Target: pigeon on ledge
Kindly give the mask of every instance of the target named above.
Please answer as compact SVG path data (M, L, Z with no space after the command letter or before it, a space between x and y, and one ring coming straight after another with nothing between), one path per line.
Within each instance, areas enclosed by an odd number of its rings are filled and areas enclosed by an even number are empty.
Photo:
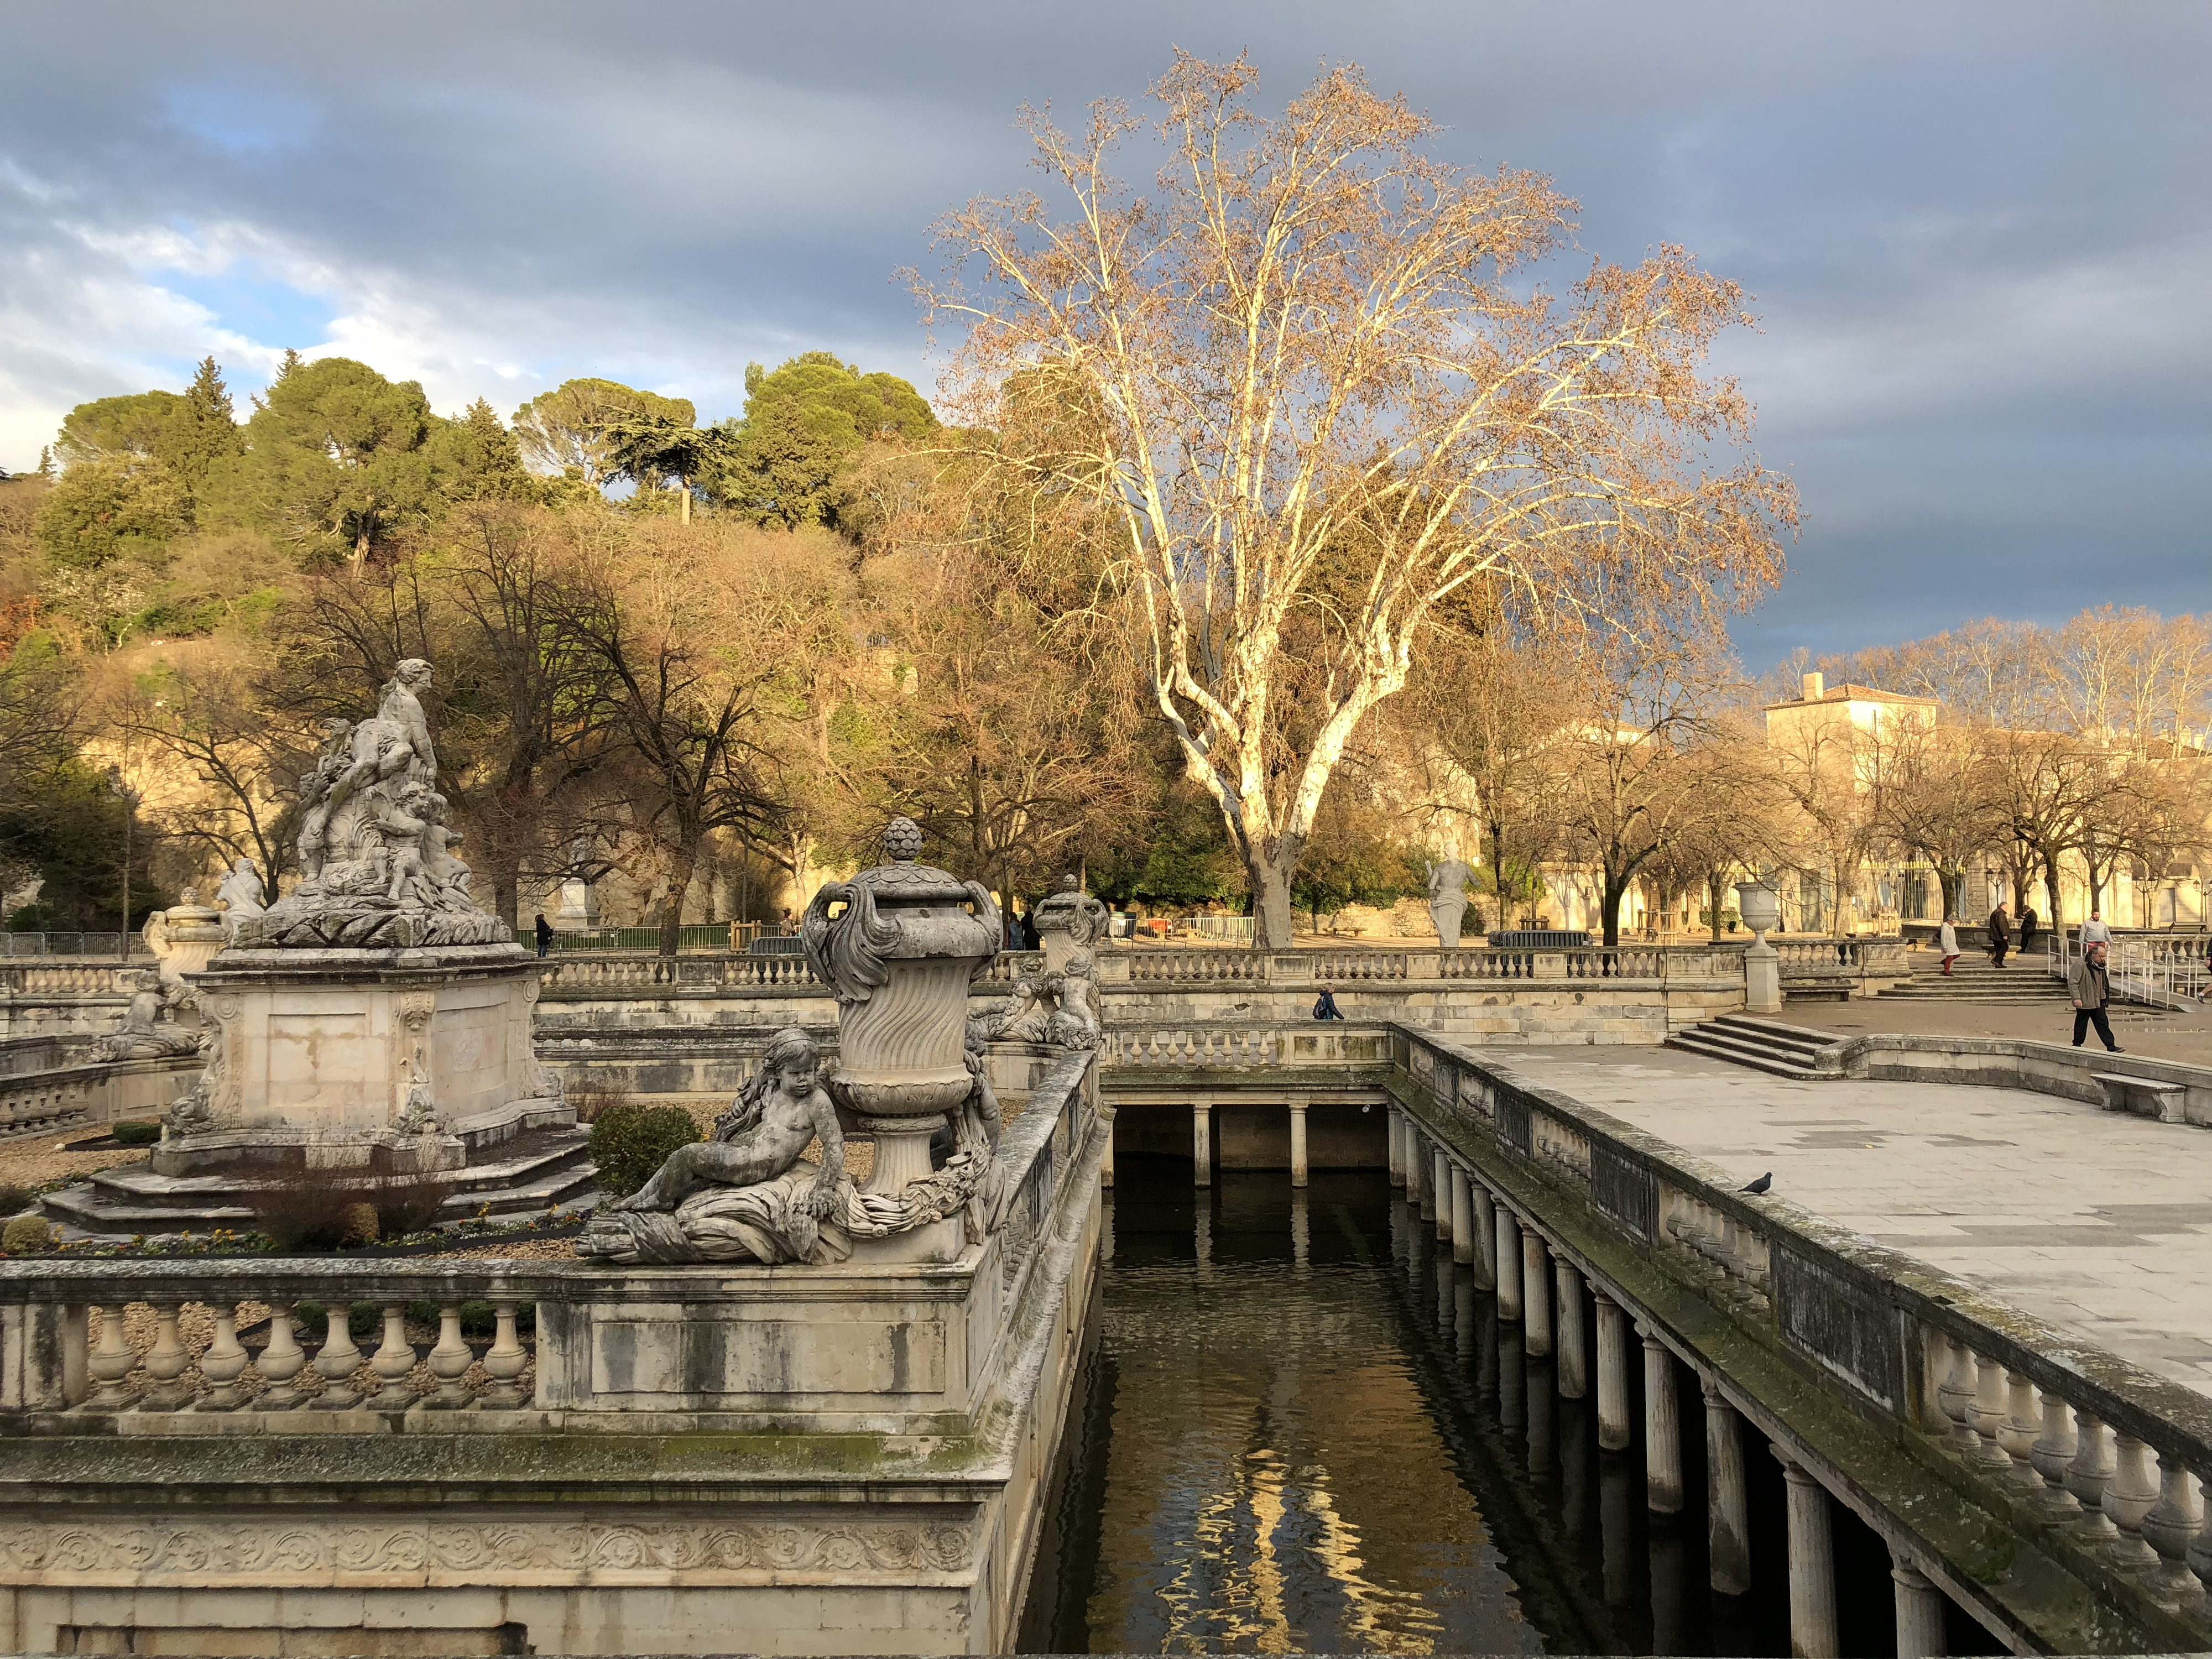
M1773 1179L1772 1171L1768 1171L1743 1187L1740 1191L1752 1194L1764 1194L1771 1189Z

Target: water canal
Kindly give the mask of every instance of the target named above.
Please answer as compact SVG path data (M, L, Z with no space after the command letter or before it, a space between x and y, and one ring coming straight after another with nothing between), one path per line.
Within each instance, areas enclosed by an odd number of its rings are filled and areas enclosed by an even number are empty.
M1735 1598L1708 1589L1695 1381L1684 1371L1686 1513L1662 1518L1645 1509L1641 1444L1617 1455L1598 1449L1595 1403L1558 1399L1548 1359L1527 1359L1517 1332L1376 1171L1317 1171L1303 1194L1280 1172L1220 1172L1212 1189L1193 1189L1188 1160L1127 1156L1120 1162L1089 1352L1026 1607L1021 1646L1031 1652L1789 1653L1783 1484L1778 1465L1749 1445L1755 1590ZM1874 1533L1839 1510L1834 1518L1841 1634L1846 1655L1893 1652L1888 1557ZM1996 1651L1987 1634L1954 1613L1952 1652Z

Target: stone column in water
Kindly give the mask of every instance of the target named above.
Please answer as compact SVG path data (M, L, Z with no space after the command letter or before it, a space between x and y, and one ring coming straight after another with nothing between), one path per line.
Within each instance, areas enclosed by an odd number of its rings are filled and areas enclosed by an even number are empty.
M1710 1584L1713 1590L1723 1595L1743 1595L1751 1588L1747 1490L1737 1414L1714 1382L1710 1377L1701 1380L1706 1418Z
M1587 1395L1587 1341L1581 1275L1566 1257L1554 1253L1553 1264L1554 1283L1555 1370L1558 1391L1564 1399L1580 1400Z
M1654 1334L1639 1327L1644 1351L1647 1507L1655 1513L1674 1514L1680 1511L1683 1499L1679 1418L1671 1352Z
M1194 1164L1194 1181L1196 1187L1210 1187L1212 1167L1210 1104L1198 1103L1193 1106L1193 1146Z
M1899 1659L1935 1659L1948 1653L1942 1595L1911 1563L1910 1559L1893 1547L1896 1644Z
M1496 1206L1488 1188L1478 1183L1473 1183L1474 1242L1477 1248L1476 1278L1481 1289L1494 1290L1497 1283L1496 1265Z
M1115 1122L1110 1119L1107 1125L1107 1132L1101 1170L1102 1187L1111 1190L1115 1184Z
M1474 1216L1470 1179L1466 1172L1455 1166L1450 1172L1451 1233L1455 1263L1472 1266L1479 1257L1474 1228Z
M1394 1104L1388 1109L1387 1121L1389 1180L1391 1186L1402 1188L1406 1183L1403 1142L1406 1122L1401 1109Z
M1294 1188L1304 1188L1308 1183L1307 1105L1301 1102L1294 1102L1289 1105L1291 1169L1291 1184Z
M1498 1316L1502 1321L1518 1322L1522 1313L1522 1261L1519 1224L1511 1212L1502 1204L1496 1206L1496 1290Z
M1532 1226L1522 1231L1522 1279L1525 1350L1530 1358L1541 1358L1551 1354L1553 1344L1547 1255L1545 1241Z
M1437 1217L1438 1195L1436 1182L1436 1164L1442 1161L1442 1156L1429 1136L1417 1133L1413 1149L1415 1154L1409 1161L1408 1191L1413 1194L1416 1176L1419 1182L1419 1216L1433 1226Z
M1774 1453L1782 1463L1787 1485L1788 1562L1792 1653L1799 1659L1837 1659L1838 1650L1829 1502L1826 1489L1800 1464L1777 1446Z
M1601 1291L1594 1297L1597 1316L1597 1342L1599 1436L1601 1447L1607 1450L1623 1450L1632 1443L1632 1432L1626 1401L1626 1318L1620 1307Z
M1436 1235L1440 1241L1449 1241L1452 1237L1452 1213L1450 1195L1453 1166L1446 1153L1438 1146L1433 1154L1431 1188L1434 1199Z

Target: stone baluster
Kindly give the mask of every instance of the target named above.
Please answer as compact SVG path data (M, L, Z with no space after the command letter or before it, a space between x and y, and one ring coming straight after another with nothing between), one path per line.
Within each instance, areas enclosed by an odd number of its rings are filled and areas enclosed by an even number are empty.
M1999 1441L2004 1421L2005 1370L2001 1363L1992 1358L1976 1354L1977 1386L1972 1414L1977 1444L1965 1455L1967 1465L1985 1474L1998 1478L2011 1473L2012 1457Z
M1495 1207L1496 1270L1498 1312L1501 1322L1519 1322L1522 1314L1522 1256L1519 1224L1510 1210L1501 1203Z
M181 1339L179 1328L179 1304L173 1301L153 1304L155 1318L155 1343L143 1363L153 1383L141 1401L141 1409L165 1411L178 1410L189 1403L190 1394L179 1380L191 1363L191 1356Z
M214 1411L236 1410L246 1400L238 1381L248 1364L248 1357L236 1334L235 1304L226 1300L210 1305L214 1329L210 1345L200 1358L201 1373L211 1387L198 1404L198 1409Z
M1942 1595L1903 1551L1892 1545L1895 1613L1895 1639L1898 1659L1935 1659L1948 1653Z
M2077 1447L2066 1471L2066 1487L2080 1505L2083 1514L2077 1528L2093 1543L2110 1543L2117 1540L2117 1529L2103 1505L2113 1471L2104 1423L2093 1413L2077 1407L2075 1411Z
M1977 1382L1974 1357L1967 1346L1954 1338L1941 1334L1938 1339L1947 1345L1950 1362L1938 1389L1938 1401L1953 1426L1946 1442L1950 1449L1965 1460L1979 1446L1973 1415Z
M366 1402L369 1408L380 1412L404 1411L414 1403L415 1395L406 1381L416 1363L416 1355L404 1332L404 1304L386 1304L383 1310L383 1336L380 1347L369 1357L368 1364L383 1382L379 1393Z
M440 1308L441 1326L439 1340L427 1356L427 1362L440 1386L428 1403L431 1408L444 1410L459 1409L469 1402L469 1395L463 1382L464 1375L473 1362L473 1354L461 1334L459 1304L448 1303Z
M1522 1268L1521 1279L1525 1352L1529 1358L1548 1357L1553 1347L1548 1251L1545 1241L1533 1226L1523 1228L1522 1234Z
M1671 1352L1652 1330L1638 1326L1644 1355L1647 1508L1657 1514L1679 1514L1683 1504L1679 1416Z
M1701 1377L1701 1391L1706 1412L1709 1582L1715 1593L1733 1595L1747 1594L1751 1587L1747 1496L1737 1414L1711 1377Z
M2020 1371L2007 1370L2007 1411L2000 1429L1999 1443L2012 1460L2012 1475L2017 1485L2032 1494L2039 1494L2042 1486L2041 1477L2032 1463L2032 1450L2041 1425L2032 1379Z
M2040 1392L2041 1431L2029 1450L2029 1462L2042 1481L2042 1489L2036 1496L2038 1506L2053 1520L2067 1519L2079 1513L2080 1504L2064 1485L2068 1465L2075 1448L2070 1411L2062 1396L2046 1389Z
M125 1380L137 1365L137 1357L125 1338L125 1307L121 1304L107 1304L99 1307L99 1335L87 1367L96 1389L85 1406L86 1410L105 1412L120 1411L131 1406L135 1396Z
M1554 1251L1553 1263L1554 1289L1555 1371L1558 1391L1563 1398L1579 1400L1587 1395L1587 1338L1581 1275L1567 1257Z
M1598 1413L1600 1444L1604 1450L1624 1450L1633 1438L1627 1406L1626 1318L1621 1307L1600 1291L1594 1296L1597 1316Z
M362 1397L349 1382L363 1360L350 1334L350 1305L342 1299L331 1303L326 1309L327 1325L325 1336L312 1366L326 1385L315 1403L321 1409L342 1410L358 1405Z
M2178 1459L2159 1453L2158 1498L2140 1525L2142 1538L2156 1553L2160 1562L2148 1580L2152 1595L2166 1606L2177 1607L2195 1603L2204 1595L2204 1588L2189 1565L2188 1554L2197 1528L2197 1518L2191 1499L2187 1467Z
M2186 1552L2186 1562L2203 1585L2212 1590L2212 1477L2200 1468L2198 1474L2202 1516L2197 1530Z
M2143 1535L2143 1523L2158 1500L2159 1487L2149 1469L2149 1449L2143 1441L2114 1430L2115 1456L2113 1474L2105 1491L2103 1508L2119 1534L2109 1547L2109 1556L2121 1571L2144 1572L2158 1566L2158 1553Z
M296 1337L292 1302L280 1299L271 1304L269 1341L256 1367L268 1385L256 1402L257 1409L266 1411L285 1410L299 1407L307 1397L291 1381L306 1365L307 1357Z

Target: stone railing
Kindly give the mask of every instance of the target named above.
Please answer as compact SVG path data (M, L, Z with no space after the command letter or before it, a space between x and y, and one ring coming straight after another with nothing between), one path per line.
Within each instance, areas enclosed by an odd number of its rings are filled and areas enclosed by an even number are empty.
M0 989L16 998L111 996L128 999L134 980L148 963L33 962L0 963Z
M1389 1064L1389 1026L1340 1022L1317 1022L1299 1028L1266 1024L1193 1026L1109 1028L1099 1048L1102 1060L1113 1073L1193 1069L1241 1070L1290 1066L1349 1071L1376 1071Z
M468 1425L543 1431L550 1411L576 1408L575 1379L592 1371L586 1309L624 1296L624 1270L580 1261L362 1261L296 1259L0 1260L0 1419L63 1411L162 1417L156 1433L439 1431L444 1413L520 1413ZM1099 1124L1092 1054L1063 1054L1006 1128L998 1151L1011 1194L999 1233L1000 1273L1011 1303L1053 1231L1054 1206L1081 1199L1068 1190ZM780 1290L793 1271L734 1264L656 1272L696 1277L718 1291L744 1273L777 1274Z
M198 1054L150 1060L94 1060L80 1057L46 1069L0 1077L0 1140L112 1122L126 1117L157 1119L205 1063ZM88 1046L89 1039L76 1039L77 1046Z
M1692 1336L1735 1375L1758 1362L1741 1338L1784 1361L1785 1389L1840 1383L1855 1413L1885 1422L1887 1436L2083 1578L2129 1600L2141 1595L2199 1635L2208 1631L2204 1584L2212 1582L2212 1514L2203 1515L2191 1487L2212 1484L2212 1401L2005 1305L1966 1283L1775 1197L1745 1195L1726 1172L1607 1115L1524 1081L1467 1049L1401 1029L1393 1040L1400 1097L1425 1132L1460 1150L1589 1263L1606 1262L1626 1282L1650 1261L1738 1334ZM1657 1284L1645 1283L1647 1299L1666 1301Z
M1235 947L1128 947L1105 951L1100 957L1101 981L1107 985L1237 982L1275 987L1474 981L1632 980L1654 985L1692 981L1742 981L1741 946L1640 945L1545 949L1463 947L1451 951L1429 949L1322 948L1269 952Z
M696 954L670 958L624 954L592 955L565 953L548 957L541 963L542 984L548 990L585 994L669 988L683 991L813 988L826 992L803 955L745 956ZM980 981L1010 986L1020 975L1042 971L1042 951L1000 952Z

